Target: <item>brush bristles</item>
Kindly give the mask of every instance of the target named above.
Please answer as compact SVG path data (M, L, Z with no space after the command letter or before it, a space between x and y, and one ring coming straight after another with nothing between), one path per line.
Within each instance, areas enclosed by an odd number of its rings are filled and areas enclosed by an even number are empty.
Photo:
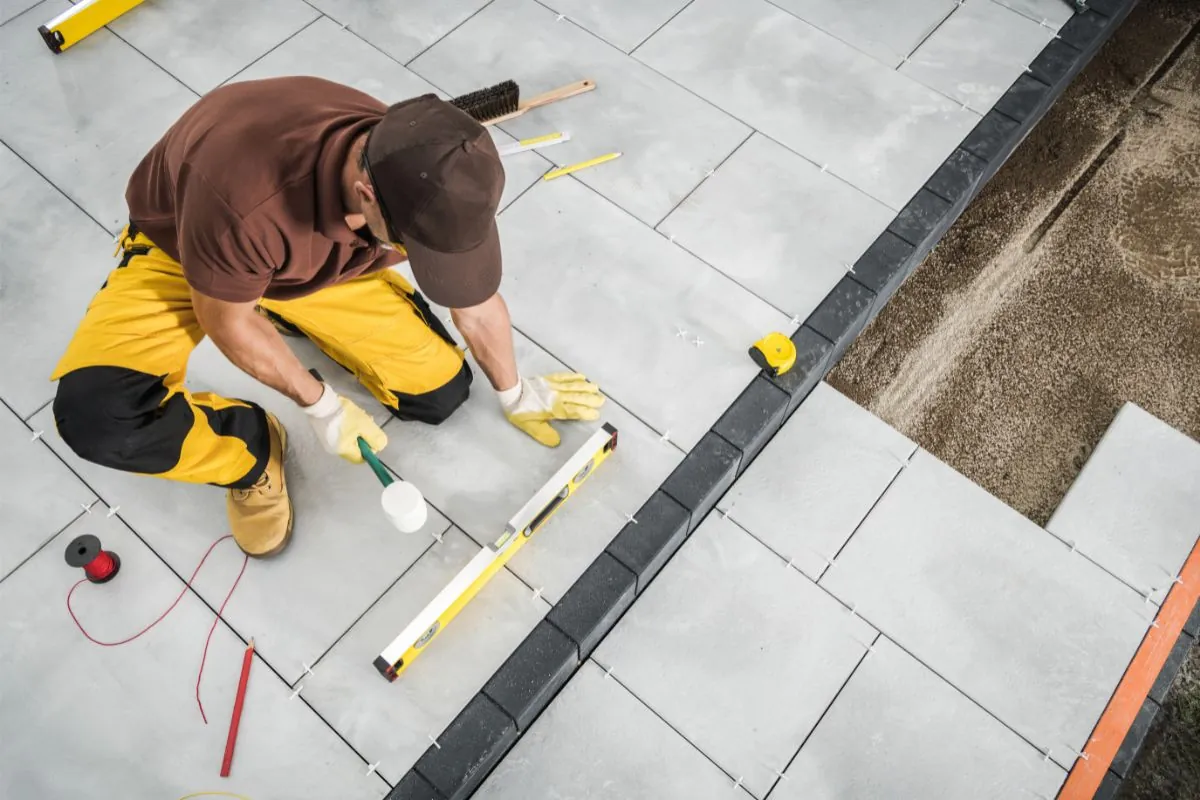
M508 80L499 84L469 93L451 100L452 104L470 115L477 121L484 122L517 111L519 102L519 87L514 81Z

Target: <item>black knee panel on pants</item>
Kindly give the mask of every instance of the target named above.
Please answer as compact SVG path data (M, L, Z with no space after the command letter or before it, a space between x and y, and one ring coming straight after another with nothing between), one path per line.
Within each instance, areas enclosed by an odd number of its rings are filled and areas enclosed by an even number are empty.
M461 370L448 382L435 390L418 395L393 392L398 401L398 409L392 409L392 414L401 420L410 421L418 421L433 425L437 425L447 420L468 399L474 374L464 359Z
M177 394L164 404L168 392L161 378L121 367L93 366L72 371L60 379L53 405L53 413L58 432L68 446L82 459L121 470L148 473L164 472L177 465L184 440L193 425L194 417L185 397Z

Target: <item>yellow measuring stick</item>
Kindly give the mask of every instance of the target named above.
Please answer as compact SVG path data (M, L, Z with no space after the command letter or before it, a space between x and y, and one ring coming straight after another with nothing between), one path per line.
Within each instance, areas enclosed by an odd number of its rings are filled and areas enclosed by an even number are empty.
M38 29L47 46L55 53L60 53L140 4L144 0L85 0L70 7Z
M587 168L619 158L622 154L621 152L614 152L582 162L552 170L548 172L543 176L543 180L550 180Z

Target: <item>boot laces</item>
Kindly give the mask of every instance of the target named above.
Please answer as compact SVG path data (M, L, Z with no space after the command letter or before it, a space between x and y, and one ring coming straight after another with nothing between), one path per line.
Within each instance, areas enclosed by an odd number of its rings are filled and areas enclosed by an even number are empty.
M261 493L266 491L270 491L272 487L269 474L265 471L262 476L257 480L253 486L248 489L238 489L234 490L234 495L237 500L241 501L245 500L252 494Z

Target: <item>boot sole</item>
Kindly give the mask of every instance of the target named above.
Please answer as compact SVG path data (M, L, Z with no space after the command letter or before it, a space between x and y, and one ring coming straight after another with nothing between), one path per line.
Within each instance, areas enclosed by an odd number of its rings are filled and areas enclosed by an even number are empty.
M286 469L285 464L287 452L287 434L286 429L273 415L269 415L269 424L273 423L279 432L281 445L281 474L284 492L287 494L288 508L289 513L287 527L283 538L277 546L263 553L255 554L246 553L251 557L258 558L268 558L277 554L283 550L290 541L293 532L294 522L294 510L286 482Z

